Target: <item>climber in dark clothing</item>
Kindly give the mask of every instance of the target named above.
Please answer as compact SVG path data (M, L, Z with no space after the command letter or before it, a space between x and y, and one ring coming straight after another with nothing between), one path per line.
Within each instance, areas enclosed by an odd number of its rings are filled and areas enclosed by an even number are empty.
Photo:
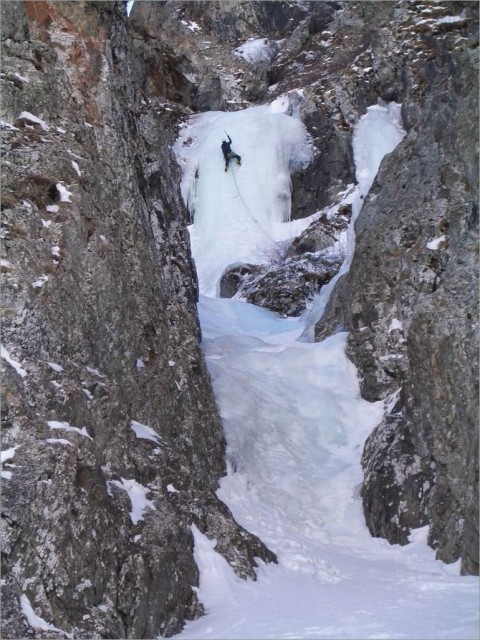
M230 159L236 159L238 164L241 165L241 157L233 152L231 149L232 140L227 133L228 142L223 139L221 147L224 156L225 162L225 171L229 170L228 169Z

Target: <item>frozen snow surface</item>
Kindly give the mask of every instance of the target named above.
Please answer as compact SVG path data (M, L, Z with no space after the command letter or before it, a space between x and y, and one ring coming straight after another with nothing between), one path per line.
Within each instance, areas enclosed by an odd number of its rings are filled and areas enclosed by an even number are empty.
M48 366L53 370L56 372L61 372L64 370L62 366L56 363L51 362L47 362Z
M60 196L60 201L63 202L71 202L71 197L73 194L60 182L56 184L56 186Z
M131 502L131 506L130 517L133 524L135 524L144 519L144 516L147 509L155 509L154 503L146 497L150 492L150 489L142 485L133 479L129 479L121 478L120 481L115 480L107 481L107 485L113 485L127 492Z
M265 38L249 38L246 42L236 49L234 51L235 55L243 58L248 62L252 64L260 62L270 62L275 56L278 50L278 45Z
M22 368L20 364L16 361L12 359L7 349L2 345L0 348L1 358L5 359L14 369L22 378L28 375L26 370Z
M45 122L45 121L41 119L27 111L22 111L18 117L18 119L22 119L32 123L33 124L38 124L45 131L49 131L49 127Z
M261 538L278 556L279 564L259 565L257 582L239 580L223 558L215 551L215 540L209 540L192 524L195 557L200 573L199 597L208 614L196 622L189 622L179 637L207 639L248 638L443 638L458 639L478 637L478 579L459 575L459 564L446 565L436 560L434 551L427 546L428 527L412 532L410 545L402 547L371 537L364 523L359 492L362 479L360 460L365 439L391 404L369 403L361 398L356 370L345 354L346 333L339 333L318 344L307 339L332 287L325 287L312 311L297 319L287 319L239 300L215 298L219 277L228 264L245 260L263 262L274 241L296 236L310 220L290 222L289 166L308 163L313 153L301 121L277 110L286 100L233 113L197 114L182 131L175 148L184 170L182 192L195 218L191 228L192 246L202 294L198 305L203 337L203 346L227 440L227 476L223 478L218 493L240 523ZM357 217L385 153L390 153L405 135L400 122L400 104L372 106L356 127L353 142L358 184L344 195ZM233 149L242 156L242 166L224 173L220 144L226 130L233 139ZM353 222L348 235L348 251L342 271L349 269L354 243ZM402 329L399 319L392 319L391 330Z
M8 461L14 458L16 449L19 447L12 447L1 452L0 457L2 465ZM3 470L2 468L1 473L1 478L9 480L12 478L12 472L8 470Z
M65 431L77 433L91 440L92 438L88 433L85 427L80 428L72 426L67 422L59 421L48 421L47 424L50 429L57 430L65 430Z
M69 638L73 638L72 635L48 623L36 614L26 594L22 594L20 597L20 603L21 609L26 618L28 625L34 629L41 631L53 631L58 632Z
M441 247L442 243L445 243L446 239L446 235L441 235L443 236L438 237L427 243L426 247L431 250L437 250Z
M133 420L132 420L130 424L131 428L134 432L138 439L143 439L152 441L159 445L160 437L153 429L148 426Z

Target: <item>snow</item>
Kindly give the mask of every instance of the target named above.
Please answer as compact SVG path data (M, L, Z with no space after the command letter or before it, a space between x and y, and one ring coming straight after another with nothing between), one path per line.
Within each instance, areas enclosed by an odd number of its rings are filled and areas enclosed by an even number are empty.
M143 439L152 441L156 443L156 444L160 444L160 437L153 429L146 425L140 423L136 421L132 420L130 426L133 431L138 439Z
M54 245L53 247L52 245L51 252L52 256L57 257L61 256L60 255L60 248L58 245Z
M51 444L59 444L73 446L71 442L65 439L59 438L57 439L53 438L49 438L45 441Z
M389 326L388 331L391 332L397 330L402 330L403 328L402 324L398 319L394 318L393 318Z
M133 525L144 519L144 514L147 509L155 509L154 503L146 498L146 497L150 490L133 479L129 479L121 478L121 481L109 481L107 482L127 492L131 502L132 509L130 514Z
M234 54L245 59L249 63L253 64L261 62L270 62L275 57L278 47L265 38L250 38L243 44L234 50Z
M446 16L436 19L435 22L437 25L440 24L451 24L462 23L465 21L466 17L466 12L462 10L462 13L456 16Z
M87 396L88 400L93 400L94 397L93 396L89 390L85 388L82 388L82 390L86 396Z
M385 406L385 413L386 415L390 415L395 407L400 397L400 396L402 389L401 387L387 397L384 402Z
M45 274L41 276L40 275L39 279L32 283L32 287L37 288L41 288L49 279L47 275Z
M295 112L284 97L272 104L232 113L211 112L195 115L181 131L175 150L183 169L182 193L195 219L190 231L201 291L198 307L205 355L227 441L227 475L221 480L218 496L228 505L238 522L261 538L278 557L279 565L259 563L258 581L241 581L215 549L215 544L192 525L195 558L200 574L198 598L206 607L206 616L188 624L178 638L411 638L474 638L478 628L478 579L458 576L458 567L435 560L435 552L427 546L428 528L412 532L410 545L402 547L371 537L365 525L360 496L362 473L360 461L365 440L387 411L393 411L400 389L385 402L371 403L361 399L357 371L345 354L347 333L338 333L318 344L308 339L334 284L323 288L313 310L296 319L286 319L240 300L215 298L219 276L230 263L243 261L262 262L278 241L297 235L310 221L289 222L289 168L293 162L306 163L313 157L303 125L285 112ZM359 121L352 139L358 184L344 193L343 203L352 203L353 218L346 237L348 249L342 272L349 269L354 249L354 223L385 154L390 153L405 135L400 118L400 104L371 106ZM219 145L227 130L233 139L232 148L242 156L242 166L224 173ZM400 320L392 320L392 329L399 329Z
M59 210L59 206L57 205L47 205L46 207L46 211L50 213L57 213Z
M61 633L68 638L72 638L74 636L48 623L42 618L37 615L34 610L27 595L23 593L20 597L20 604L21 610L27 619L28 625L34 629L41 631L55 631Z
M21 367L19 363L12 359L7 349L2 345L0 348L0 353L1 357L7 361L23 379L27 375L27 371Z
M73 168L76 172L78 176L81 176L81 172L78 163L72 160L71 163L71 164Z
M80 428L71 426L68 422L56 421L47 421L47 425L48 425L50 429L58 430L59 429L77 433L91 440L92 438L88 433L85 427Z
M97 369L87 366L86 365L86 370L91 374L101 378L102 378L106 377L97 370Z
M177 489L172 485L174 484L168 484L166 488L169 493L178 493Z
M385 559L369 561L366 557L354 557L353 567L344 566L340 582L321 585L313 578L287 571L281 563L277 566L261 564L257 582L244 582L235 577L225 561L214 549L214 542L210 541L192 526L195 541L194 556L200 570L199 600L206 604L207 616L194 623L189 623L179 638L223 639L284 638L343 639L390 638L455 639L476 637L475 612L477 604L469 594L476 579L451 576L445 571L431 572L424 562L422 552L425 546L425 530L419 529L419 539L413 538L413 543L402 551L409 561L399 573L397 563ZM449 592L456 584L458 593L455 602L449 601ZM396 570L397 583L387 574Z
M4 259L0 259L0 266L5 268L8 269L12 268L12 263L8 260Z
M3 120L0 120L0 124L1 128L4 128L10 131L19 131L19 129L13 125Z
M56 184L57 189L60 195L60 201L63 202L71 202L71 197L73 194L60 182Z
M427 243L426 247L431 250L436 250L440 249L442 244L446 241L446 237L447 236L443 235L439 237L438 237Z
M30 81L24 76L23 76L17 72L14 72L13 75L19 79L21 81L25 83L27 83Z
M53 370L57 372L61 372L64 371L63 367L60 365L56 363L51 362L47 362L48 366Z
M194 21L187 21L181 20L182 24L188 29L194 33L202 32L200 26Z
M90 580L88 579L83 579L80 583L76 585L75 590L77 592L81 592L88 588L90 588L93 586Z
M51 226L52 222L53 221L41 219L42 225L45 228L49 228Z
M31 123L40 125L41 128L45 131L49 131L49 127L45 122L45 121L41 119L27 111L23 111L18 117L18 119L21 119L26 120Z
M19 445L15 446L17 447L12 447L1 452L0 456L1 464L9 460L13 459L15 452ZM7 470L1 470L1 478L10 480L12 477L12 472Z
M139 369L145 368L145 365L143 360L139 358L139 359L136 360L136 368Z
M0 460L2 464L6 461L12 459L13 459L17 447L12 447L8 449L0 452Z

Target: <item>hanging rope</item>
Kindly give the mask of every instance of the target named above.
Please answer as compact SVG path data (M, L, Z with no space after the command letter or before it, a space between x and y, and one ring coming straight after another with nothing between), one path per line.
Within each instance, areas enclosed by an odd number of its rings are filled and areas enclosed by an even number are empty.
M231 168L231 169L234 180L238 195L240 198L246 210L251 218L264 234L269 238L272 243L275 243L275 241L270 235L262 226L258 221L253 215L251 211L240 192L233 167L233 162Z

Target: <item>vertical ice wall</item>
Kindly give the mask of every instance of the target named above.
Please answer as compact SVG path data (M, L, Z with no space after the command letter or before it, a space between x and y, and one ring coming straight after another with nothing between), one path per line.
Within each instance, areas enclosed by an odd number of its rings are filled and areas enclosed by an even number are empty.
M314 154L306 129L300 120L285 113L289 105L288 100L278 101L271 104L231 113L209 112L194 116L182 130L174 149L183 167L182 195L195 219L190 228L193 256L196 264L201 293L215 295L218 281L226 266L239 261L263 262L272 243L285 237L284 223L290 218L291 200L290 169L308 165ZM242 166L231 160L229 171L225 173L223 156L220 147L227 134L233 139L232 150L242 157Z

